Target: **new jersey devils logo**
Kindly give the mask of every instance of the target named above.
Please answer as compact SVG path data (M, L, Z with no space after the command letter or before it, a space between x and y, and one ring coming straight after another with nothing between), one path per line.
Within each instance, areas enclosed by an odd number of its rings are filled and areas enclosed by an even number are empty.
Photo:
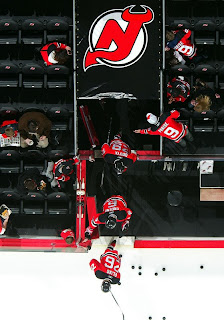
M83 64L84 71L93 66L104 65L114 68L126 67L133 64L141 58L145 51L148 41L147 31L145 25L152 22L154 18L154 12L148 6L142 5L145 11L142 13L131 11L134 6L134 4L122 10L118 9L110 10L102 14L95 20L90 29L89 36L89 46L84 57Z

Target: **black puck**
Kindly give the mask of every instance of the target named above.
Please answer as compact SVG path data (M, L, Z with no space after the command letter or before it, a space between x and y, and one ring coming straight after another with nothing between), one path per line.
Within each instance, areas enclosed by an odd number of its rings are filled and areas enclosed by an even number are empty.
M202 269L205 267L202 265L199 267Z
M142 269L142 267L140 266L137 268Z
M137 274L142 275L142 273L140 272Z
M155 273L155 276L158 276L158 273Z
M162 268L162 271L166 271L166 268Z
M152 317L149 317L149 320L152 320Z
M135 266L130 267L133 269L135 269Z

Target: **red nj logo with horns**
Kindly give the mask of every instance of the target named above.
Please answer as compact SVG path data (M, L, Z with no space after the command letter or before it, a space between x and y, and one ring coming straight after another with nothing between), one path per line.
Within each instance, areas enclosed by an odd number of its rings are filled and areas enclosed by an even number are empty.
M116 9L107 11L102 14L95 20L90 29L89 36L89 46L85 54L83 62L83 67L84 71L93 66L105 65L114 68L122 68L133 64L141 58L145 51L148 41L147 31L145 25L152 22L154 18L154 13L152 9L145 5L141 5L145 12L134 12L134 4L122 10L120 9Z

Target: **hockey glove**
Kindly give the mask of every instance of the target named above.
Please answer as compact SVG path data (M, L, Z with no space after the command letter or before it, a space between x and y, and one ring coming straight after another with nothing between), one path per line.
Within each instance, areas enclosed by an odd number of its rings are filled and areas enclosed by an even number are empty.
M122 232L127 231L129 227L129 221L125 221L122 225Z
M93 230L89 227L87 227L85 233L85 238L90 239L91 239L91 237Z
M89 241L91 239L91 235L87 230L85 233L85 239L86 237Z

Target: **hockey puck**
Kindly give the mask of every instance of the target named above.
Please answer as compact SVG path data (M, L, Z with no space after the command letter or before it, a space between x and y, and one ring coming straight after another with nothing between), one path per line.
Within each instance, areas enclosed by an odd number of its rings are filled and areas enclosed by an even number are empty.
M158 273L155 273L155 276L158 276Z
M135 266L130 267L133 269L135 269Z
M149 320L152 320L152 317L149 317Z
M162 268L162 271L166 271L166 268Z
M140 273L139 271L138 275L142 275L141 271Z
M166 320L166 317L161 318L164 320Z
M205 267L202 265L201 264L200 269L203 269Z
M142 269L141 265L140 267L139 265L138 269Z

